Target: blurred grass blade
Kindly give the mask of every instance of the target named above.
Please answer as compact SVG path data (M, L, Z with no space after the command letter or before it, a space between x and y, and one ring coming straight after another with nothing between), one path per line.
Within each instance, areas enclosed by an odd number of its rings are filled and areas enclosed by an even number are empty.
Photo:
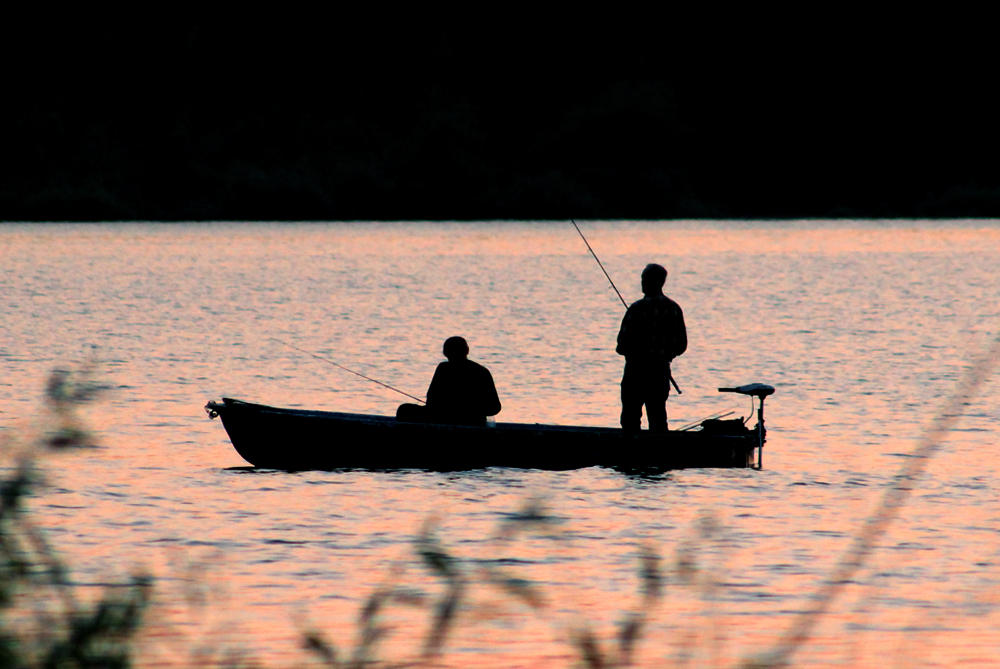
M647 606L651 605L662 596L663 586L663 581L659 565L660 559L658 554L648 545L644 545L641 549L640 558L640 572L643 598Z
M573 639L580 653L585 666L589 669L603 669L609 665L606 664L597 639L589 628L577 631L574 635Z
M1000 357L1000 334L991 345L960 379L957 389L909 457L905 458L900 469L887 486L877 507L855 536L851 545L835 566L832 572L811 598L806 610L801 613L771 651L757 658L749 659L745 667L788 667L794 653L808 641L814 628L843 589L863 566L890 524L905 504L917 481L934 455L939 451L949 432L954 428L967 406L995 368Z
M303 641L303 647L319 656L322 661L329 667L335 669L339 666L336 649L333 645L328 643L320 633L315 631L305 633Z
M449 588L448 592L442 600L437 605L432 626L425 643L424 656L431 657L440 653L456 616L463 594L463 588L460 581L455 581Z

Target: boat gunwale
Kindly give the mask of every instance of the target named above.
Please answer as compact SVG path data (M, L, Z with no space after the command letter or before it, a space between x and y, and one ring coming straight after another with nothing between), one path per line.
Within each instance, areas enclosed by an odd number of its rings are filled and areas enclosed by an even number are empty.
M502 432L521 432L525 431L569 434L578 433L616 435L622 435L622 428L595 426L583 426L537 423L496 423L491 426L473 426L438 423L422 423L399 421L392 416L277 407L226 397L222 397L222 404L210 400L205 409L221 415L221 410L251 411L255 413L355 423L369 423L388 426L392 425L428 429L439 429L476 432L483 430L494 430ZM741 440L756 438L757 430L748 428L744 434L712 434L713 438ZM664 434L668 436L680 434L701 434L703 430L671 430ZM644 430L639 433L640 438L654 438L665 435Z

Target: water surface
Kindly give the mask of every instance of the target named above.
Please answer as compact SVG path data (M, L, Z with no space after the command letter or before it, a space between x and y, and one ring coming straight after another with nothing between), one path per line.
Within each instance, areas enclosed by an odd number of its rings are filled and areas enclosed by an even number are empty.
M442 660L448 666L570 666L575 660L571 630L591 626L606 643L640 591L636 557L646 544L662 555L668 590L636 658L641 667L692 659L725 667L774 643L843 552L900 464L999 327L1000 226L994 222L670 223L588 222L583 230L628 301L639 298L639 273L646 262L661 262L670 272L665 291L684 308L691 345L673 368L684 393L668 402L672 426L724 410L747 416L750 401L716 393L716 387L763 381L778 389L767 405L769 436L762 471L689 470L643 479L599 469L555 473L504 469L461 474L249 471L202 405L223 395L283 406L391 414L404 398L285 346L282 340L416 395L424 395L446 336L465 335L474 358L492 369L504 407L500 420L615 426L622 361L613 351L623 307L570 224L246 224L0 225L0 365L0 427L7 435L29 431L48 370L95 355L114 390L85 414L102 448L48 459L49 487L33 502L39 518L84 585L118 580L133 567L150 568L160 579L158 607L143 649L145 661L175 665L178 647L236 648L272 665L305 662L297 635L303 628L318 628L343 647L355 643L355 618L366 597L396 569L399 581L437 595L443 589L412 556L412 539L431 518L448 549L470 560L503 557L510 571L538 583L548 605L541 613L494 589L475 587ZM872 561L846 590L797 661L803 666L866 666L888 657L902 665L994 664L998 649L997 383L989 380L928 470ZM386 657L410 657L428 629L428 611L398 606L389 613L395 629L382 649ZM527 500L538 497L560 522L541 533L500 541L495 529ZM193 582L211 592L204 611L180 598ZM695 556L695 579L676 569L678 553Z

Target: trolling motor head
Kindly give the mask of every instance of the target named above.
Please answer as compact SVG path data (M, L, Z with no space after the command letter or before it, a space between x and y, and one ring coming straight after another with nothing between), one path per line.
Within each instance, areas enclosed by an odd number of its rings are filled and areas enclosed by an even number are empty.
M719 392L731 392L758 397L762 401L767 396L775 392L775 388L769 385L758 383L754 383L737 387L723 388L718 389Z
M765 384L755 383L735 387L723 388L718 388L719 392L732 392L757 397L759 401L758 406L758 422L755 430L758 436L757 455L755 468L759 469L762 468L762 454L763 446L766 440L766 430L764 424L764 416L763 411L764 403L764 399L775 392L775 387Z

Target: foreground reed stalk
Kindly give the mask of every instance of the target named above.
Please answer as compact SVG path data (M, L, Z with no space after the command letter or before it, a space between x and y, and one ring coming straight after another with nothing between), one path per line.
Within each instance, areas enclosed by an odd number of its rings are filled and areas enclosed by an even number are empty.
M152 588L152 578L137 574L121 587L107 587L93 604L83 603L69 575L70 571L32 521L27 508L27 498L43 481L34 464L35 459L53 451L84 448L93 444L94 439L77 415L77 408L107 389L94 380L94 368L92 364L77 371L55 370L50 377L46 389L46 399L50 413L38 436L29 444L22 444L8 434L0 445L4 458L12 456L17 463L11 474L0 480L0 666L4 669L44 669L125 668L131 665L134 638L141 626Z
M850 547L838 562L829 576L811 598L807 609L801 613L771 651L759 657L748 660L744 667L777 668L790 666L795 653L808 642L815 627L845 586L864 565L891 524L906 503L916 483L926 469L931 459L941 448L947 436L964 413L964 409L975 396L1000 361L1000 335L960 379L957 389L908 458L905 458L902 466L884 493L878 506L855 537Z

